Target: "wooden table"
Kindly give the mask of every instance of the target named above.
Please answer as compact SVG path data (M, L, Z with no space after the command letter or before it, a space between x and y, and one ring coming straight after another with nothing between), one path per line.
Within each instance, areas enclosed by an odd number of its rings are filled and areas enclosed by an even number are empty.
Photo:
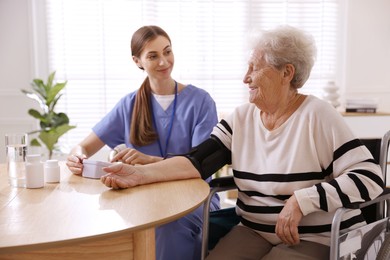
M200 206L209 193L209 186L202 179L194 179L146 185L123 190L113 190L103 185L100 180L90 179L72 175L62 162L61 177L61 182L54 184L45 184L44 188L38 189L14 188L8 185L5 165L0 165L0 259L62 259L66 257L70 259L155 259L155 240L154 231L156 226L178 219Z

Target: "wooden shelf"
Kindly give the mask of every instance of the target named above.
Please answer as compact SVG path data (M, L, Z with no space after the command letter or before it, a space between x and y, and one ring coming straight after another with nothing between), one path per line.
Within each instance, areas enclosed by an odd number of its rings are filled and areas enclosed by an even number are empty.
M344 116L352 116L350 117L357 116L390 116L390 113L388 112L383 112L369 113L365 113L351 112L347 112L343 111L339 113L343 114L341 115Z

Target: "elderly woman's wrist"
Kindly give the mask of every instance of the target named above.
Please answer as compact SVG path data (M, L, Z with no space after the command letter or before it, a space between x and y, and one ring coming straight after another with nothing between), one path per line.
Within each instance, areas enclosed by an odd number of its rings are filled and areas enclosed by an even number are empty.
M164 158L160 157L154 157L153 160L153 162L158 162L164 160Z

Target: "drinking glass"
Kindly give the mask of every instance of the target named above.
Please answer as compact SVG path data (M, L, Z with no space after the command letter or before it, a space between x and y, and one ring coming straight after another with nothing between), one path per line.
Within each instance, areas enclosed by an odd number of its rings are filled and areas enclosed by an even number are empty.
M11 134L6 134L5 137L6 155L7 165L7 169L9 184L14 187L25 187L25 162L27 151L28 136L24 133L13 133Z

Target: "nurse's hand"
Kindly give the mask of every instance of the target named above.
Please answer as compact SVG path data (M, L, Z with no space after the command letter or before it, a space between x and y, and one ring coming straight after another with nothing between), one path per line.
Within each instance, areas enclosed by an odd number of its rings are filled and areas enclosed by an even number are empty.
M130 165L121 163L116 163L108 167L104 167L103 170L108 173L101 177L101 182L108 187L115 189L123 189L133 187L140 185L143 177L142 173L134 167Z
M70 155L67 158L66 164L68 168L72 173L77 175L81 175L83 170L83 160L87 158L86 157L85 155L72 155L74 154Z
M300 240L298 230L298 226L303 216L303 214L296 199L295 195L292 195L286 202L282 210L279 214L275 230L277 236L282 240L284 244L289 245L295 245L299 244Z
M122 162L128 164L134 165L139 164L141 165L148 164L159 161L163 160L163 158L154 156L147 155L135 149L130 148L126 148L124 149L119 152L112 158L111 162Z

